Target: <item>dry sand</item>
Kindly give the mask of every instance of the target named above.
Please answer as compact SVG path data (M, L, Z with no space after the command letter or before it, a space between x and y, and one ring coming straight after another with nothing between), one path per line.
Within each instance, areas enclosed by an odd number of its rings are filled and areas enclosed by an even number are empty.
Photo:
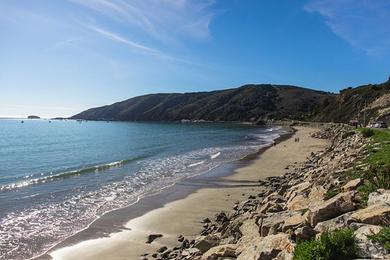
M181 234L187 237L194 237L203 229L200 221L206 217L212 218L217 213L221 211L229 211L236 201L245 199L251 194L256 194L261 188L256 184L258 180L271 176L279 176L286 172L286 167L292 164L302 162L313 152L323 149L327 141L311 138L309 134L317 129L305 127L297 127L297 132L290 138L268 149L248 165L238 169L230 176L222 178L223 188L202 188L182 199L167 203L164 207L150 211L140 217L134 218L125 224L126 230L109 235L109 237L87 240L68 247L60 248L48 254L55 259L139 259L143 253L153 253L163 245L172 246L178 245L177 236ZM152 244L145 244L148 234L163 234L162 238L156 239ZM301 139L299 143L293 141L297 137Z

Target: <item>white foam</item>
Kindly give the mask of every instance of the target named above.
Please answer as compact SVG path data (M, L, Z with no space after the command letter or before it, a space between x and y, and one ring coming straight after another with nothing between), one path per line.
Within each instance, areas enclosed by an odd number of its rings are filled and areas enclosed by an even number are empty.
M221 152L218 152L210 156L211 159L214 159L218 157L219 155L220 157Z

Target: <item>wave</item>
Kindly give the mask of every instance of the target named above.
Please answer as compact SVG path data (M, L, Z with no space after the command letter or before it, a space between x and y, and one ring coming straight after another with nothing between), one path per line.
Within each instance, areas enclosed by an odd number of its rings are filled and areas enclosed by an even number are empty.
M23 181L13 183L0 186L0 191L6 191L24 187L37 184L42 184L47 182L52 181L68 178L85 174L95 172L95 173L113 168L119 167L132 162L144 159L147 156L138 156L140 157L131 158L123 160L102 164L95 165L73 170L66 171L53 174L47 176L30 179ZM31 175L25 177L33 177Z
M205 161L201 161L199 162L193 163L187 166L190 167L194 167L202 164L206 162Z
M210 156L211 159L214 159L218 157L221 153L222 152L218 152Z

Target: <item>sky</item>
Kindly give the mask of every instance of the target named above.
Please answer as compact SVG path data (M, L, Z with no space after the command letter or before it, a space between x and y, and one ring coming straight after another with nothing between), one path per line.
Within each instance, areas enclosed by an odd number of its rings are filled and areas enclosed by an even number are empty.
M250 83L288 84L334 92L347 87L386 81L390 75L390 0L54 0L0 0L0 117L25 117L32 114L44 117L70 116L89 108L109 104L143 94L167 92L192 92L231 88Z

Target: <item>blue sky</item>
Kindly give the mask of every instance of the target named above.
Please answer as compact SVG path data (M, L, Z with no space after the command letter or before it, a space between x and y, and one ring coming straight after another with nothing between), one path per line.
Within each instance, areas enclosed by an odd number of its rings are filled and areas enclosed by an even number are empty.
M0 0L0 116L24 117L32 113L45 117L58 116L69 116L88 108L108 104L142 94L161 92L184 92L220 89L239 86L248 83L263 83L290 84L336 92L345 87L386 81L390 73L390 1L384 0L193 0Z

